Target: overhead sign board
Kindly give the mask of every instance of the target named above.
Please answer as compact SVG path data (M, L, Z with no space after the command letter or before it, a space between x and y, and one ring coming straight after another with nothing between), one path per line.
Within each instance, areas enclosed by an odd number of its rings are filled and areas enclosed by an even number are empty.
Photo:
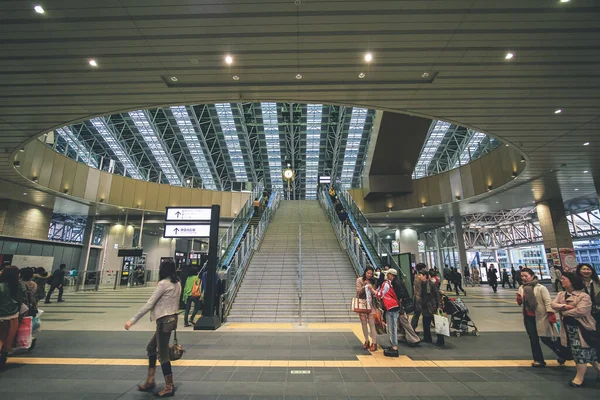
M211 220L211 208L209 207L167 207L165 221L179 221L183 222L200 221L207 221L207 222Z
M164 225L163 238L208 238L210 235L210 224L170 224L168 223Z

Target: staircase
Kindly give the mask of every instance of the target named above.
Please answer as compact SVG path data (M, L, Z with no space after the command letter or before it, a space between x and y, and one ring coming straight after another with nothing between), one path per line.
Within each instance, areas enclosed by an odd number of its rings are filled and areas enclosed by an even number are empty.
M305 200L303 201L282 201L273 221L268 228L259 251L254 254L228 317L228 322L299 322L298 273L300 211L301 209L302 247L302 322L347 322L356 320L355 314L349 310L352 297L354 297L356 276L347 256L341 249L330 224L318 201Z

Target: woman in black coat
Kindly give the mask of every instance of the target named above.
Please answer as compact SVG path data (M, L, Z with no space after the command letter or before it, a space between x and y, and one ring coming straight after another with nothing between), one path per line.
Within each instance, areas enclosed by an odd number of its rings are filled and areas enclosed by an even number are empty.
M490 264L490 266L487 272L489 285L491 286L495 294L496 293L497 293L498 282L497 271L493 264Z

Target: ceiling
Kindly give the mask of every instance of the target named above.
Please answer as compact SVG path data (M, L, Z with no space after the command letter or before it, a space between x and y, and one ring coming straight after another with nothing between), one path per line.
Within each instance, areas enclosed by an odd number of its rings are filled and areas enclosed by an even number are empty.
M22 143L56 128L103 115L174 105L253 102L304 103L343 105L392 111L444 120L494 136L523 152L527 167L508 187L495 189L481 198L460 201L460 213L519 207L559 195L566 201L584 195L595 195L594 176L600 176L600 6L596 0L532 0L376 1L213 1L104 0L101 4L91 0L64 0L42 3L46 14L33 12L33 2L0 1L0 73L4 79L0 83L0 169L6 198L47 196L20 177L12 168L12 158ZM448 212L449 206L405 211L403 217L439 217ZM230 66L223 60L228 53L234 58ZM366 52L373 54L371 63L363 59ZM97 67L90 66L89 59L96 59ZM508 52L515 54L511 60L504 59Z

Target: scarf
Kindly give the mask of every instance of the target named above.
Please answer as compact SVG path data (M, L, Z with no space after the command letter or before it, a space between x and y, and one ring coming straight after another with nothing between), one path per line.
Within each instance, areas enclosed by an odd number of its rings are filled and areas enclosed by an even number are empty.
M534 294L534 289L538 282L537 277L532 281L527 283L523 283L524 300L523 305L526 310L531 311L535 311L538 303L536 298Z

